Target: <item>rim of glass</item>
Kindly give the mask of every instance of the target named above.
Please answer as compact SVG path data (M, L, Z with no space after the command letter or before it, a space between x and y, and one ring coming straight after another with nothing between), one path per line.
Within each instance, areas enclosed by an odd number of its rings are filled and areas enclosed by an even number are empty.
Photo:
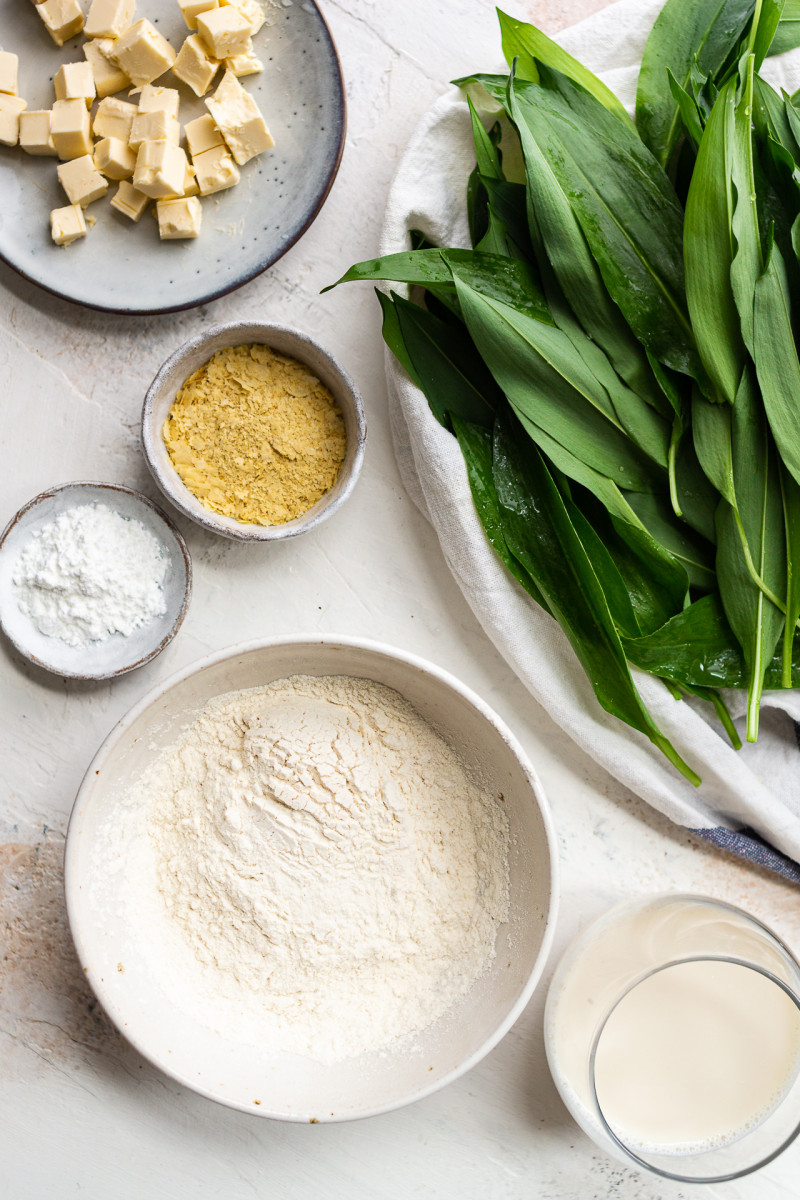
M661 1177L683 1183L706 1184L722 1183L738 1179L757 1171L776 1159L793 1143L800 1133L800 1112L791 1132L778 1147L752 1164L736 1170L720 1174L702 1176L681 1174L658 1167L636 1153L616 1134L604 1115L596 1089L595 1065L598 1047L608 1021L621 1003L632 991L648 979L662 972L687 963L700 962L723 962L743 967L757 972L779 987L792 1001L800 1014L800 996L787 984L772 972L748 960L729 955L699 954L675 959L645 971L626 986L610 1007L599 1024L593 1037L589 1059L589 1076L590 1092L596 1114L604 1131L624 1154L638 1166ZM800 963L780 939L766 930L785 952L800 976Z

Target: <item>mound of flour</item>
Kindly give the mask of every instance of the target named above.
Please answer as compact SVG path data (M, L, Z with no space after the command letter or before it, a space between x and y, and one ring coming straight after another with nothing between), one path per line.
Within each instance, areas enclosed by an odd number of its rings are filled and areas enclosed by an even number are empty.
M344 676L323 678L295 676L266 687L222 696L207 707L172 750L161 754L141 782L129 811L147 811L146 843L172 944L152 940L153 954L162 954L159 972L183 1005L236 1038L262 1043L273 1039L284 1048L328 1063L380 1048L429 1026L462 996L493 960L497 926L508 917L508 828L501 806L471 775L463 761L399 694L373 682ZM132 873L130 900L141 914L147 871ZM188 983L182 955L188 951L195 964Z

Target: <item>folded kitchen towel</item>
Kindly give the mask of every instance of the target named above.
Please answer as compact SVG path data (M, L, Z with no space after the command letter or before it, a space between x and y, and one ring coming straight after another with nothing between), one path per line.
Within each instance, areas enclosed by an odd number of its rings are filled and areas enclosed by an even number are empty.
M676 701L660 681L635 670L634 675L643 698L659 726L703 780L699 789L684 781L648 740L602 710L569 644L556 623L523 592L491 550L474 511L463 460L455 439L434 419L424 397L387 350L387 370L395 452L407 491L435 528L448 565L485 632L528 689L575 742L622 783L674 821L723 847L800 883L800 756L795 721L800 721L800 694L781 691L764 694L759 742L736 752L709 719L702 702ZM474 164L470 122L463 94L453 87L422 119L403 157L388 199L381 254L409 249L409 230L420 229L438 245L469 246L465 208L466 179ZM602 78L632 111L641 53L663 0L623 0L559 35L560 44ZM773 85L793 92L800 84L800 51L767 60L763 72ZM726 695L741 731L745 695L735 692ZM475 63L476 70L492 69L492 63Z

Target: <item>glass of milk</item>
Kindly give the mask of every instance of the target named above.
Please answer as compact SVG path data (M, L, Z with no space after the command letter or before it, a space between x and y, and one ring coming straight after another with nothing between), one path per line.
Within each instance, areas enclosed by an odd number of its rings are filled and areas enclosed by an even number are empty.
M584 1131L606 1152L663 1176L686 1182L722 1182L754 1171L778 1155L800 1132L800 963L772 931L740 909L710 898L688 895L661 895L619 905L594 924L567 950L550 985L545 1016L546 1051L553 1078L565 1104Z

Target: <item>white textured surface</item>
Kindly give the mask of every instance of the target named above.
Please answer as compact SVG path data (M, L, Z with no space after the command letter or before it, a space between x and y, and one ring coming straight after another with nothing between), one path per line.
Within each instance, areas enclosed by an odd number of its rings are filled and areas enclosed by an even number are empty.
M222 542L181 520L196 567L194 602L179 637L154 664L109 686L67 684L33 670L2 645L2 790L0 862L0 1140L4 1197L36 1200L80 1195L91 1200L280 1197L495 1200L676 1200L683 1195L729 1200L783 1200L797 1195L798 1147L754 1178L701 1191L643 1177L601 1157L567 1117L548 1076L542 1048L542 991L502 1044L464 1080L402 1112L347 1126L286 1127L228 1112L172 1084L141 1060L105 1023L83 984L64 925L60 862L63 830L82 771L113 722L156 681L210 649L270 633L323 630L384 638L430 658L460 676L498 710L528 747L550 796L562 846L563 898L556 954L576 931L621 895L675 888L703 891L745 905L798 947L800 928L796 889L735 863L673 828L627 794L571 744L531 699L482 634L443 562L434 536L403 491L393 461L388 427L378 309L369 287L352 287L320 297L317 292L353 261L375 254L389 181L412 128L451 78L497 60L499 47L490 0L322 0L349 80L350 134L341 172L327 205L307 236L267 274L217 304L169 318L131 319L103 316L52 300L0 266L0 390L5 402L0 437L0 521L52 482L98 477L155 492L138 451L137 428L144 389L167 354L205 322L255 317L295 324L317 333L350 369L366 398L370 436L363 478L346 508L317 532L284 545L252 546ZM598 4L535 2L509 5L552 29Z

